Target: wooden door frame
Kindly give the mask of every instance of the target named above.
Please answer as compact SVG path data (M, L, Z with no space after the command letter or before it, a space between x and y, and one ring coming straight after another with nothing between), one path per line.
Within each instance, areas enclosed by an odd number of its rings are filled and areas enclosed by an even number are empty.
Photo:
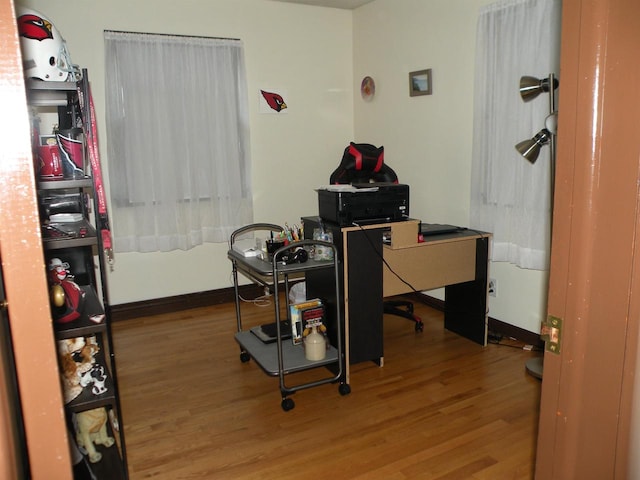
M637 273L640 269L640 246L636 241L639 224L640 145L638 131L640 123L640 64L637 60L640 26L640 4L635 0L564 0L563 7L556 181L548 309L548 314L563 319L561 354L545 354L535 477L541 480L579 478L627 478L634 375L638 345L638 325L640 317L640 292Z
M29 459L30 479L37 480L71 478L71 466L68 441L48 296L37 206L28 114L19 41L13 4L12 0L0 0L0 103L3 107L3 113L0 117L0 182L2 194L0 198L0 254L14 354ZM0 422L0 444L12 445L13 440L5 428L10 422L3 413Z

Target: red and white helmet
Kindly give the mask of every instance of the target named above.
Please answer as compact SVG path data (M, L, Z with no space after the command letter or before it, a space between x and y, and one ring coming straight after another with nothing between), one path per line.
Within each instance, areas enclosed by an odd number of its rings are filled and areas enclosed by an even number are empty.
M75 81L79 79L77 66L73 65L65 42L57 29L49 19L35 10L25 8L17 5L16 8L18 17L17 21L21 44L24 74L26 78L35 78L45 81Z

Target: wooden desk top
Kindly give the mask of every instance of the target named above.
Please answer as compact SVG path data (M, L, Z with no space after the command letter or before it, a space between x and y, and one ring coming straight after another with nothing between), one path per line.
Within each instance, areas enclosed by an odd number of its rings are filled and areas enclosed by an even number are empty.
M489 233L463 227L460 231L440 234L425 235L423 243L418 241L418 233L420 220L414 219L409 219L405 221L374 224L357 226L346 226L341 229L343 233L361 230L380 229L388 229L391 233L391 244L385 244L384 247L388 249L412 248L422 246L429 245L481 238L489 238L493 235Z

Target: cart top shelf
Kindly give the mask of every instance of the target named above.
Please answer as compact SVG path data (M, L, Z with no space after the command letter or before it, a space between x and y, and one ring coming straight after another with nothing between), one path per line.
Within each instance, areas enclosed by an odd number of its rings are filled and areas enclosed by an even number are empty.
M244 267L262 276L273 276L273 266L272 262L256 257L246 257L234 250L229 250L227 255L230 260L236 262L239 266ZM316 260L310 259L303 263L295 263L287 265L280 263L276 266L279 274L288 274L303 272L312 269L333 268L334 264L333 260ZM307 242L298 242L302 244Z

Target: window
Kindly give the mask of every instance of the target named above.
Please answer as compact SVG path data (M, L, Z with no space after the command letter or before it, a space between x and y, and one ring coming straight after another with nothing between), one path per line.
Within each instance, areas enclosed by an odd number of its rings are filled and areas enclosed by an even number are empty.
M105 31L107 150L115 252L140 252L186 250L205 242L226 242L232 231L253 221L249 144L249 125L243 47L240 40Z
M540 270L548 269L550 236L550 201L551 193L549 148L544 148L536 164L532 165L520 156L514 147L518 142L531 137L542 128L549 112L547 99L542 97L525 105L519 95L519 80L523 74L545 79L550 73L557 73L559 61L561 1L557 0L503 0L481 8L477 25L473 154L471 180L471 211L470 226L493 233L492 260L512 262L522 268Z

